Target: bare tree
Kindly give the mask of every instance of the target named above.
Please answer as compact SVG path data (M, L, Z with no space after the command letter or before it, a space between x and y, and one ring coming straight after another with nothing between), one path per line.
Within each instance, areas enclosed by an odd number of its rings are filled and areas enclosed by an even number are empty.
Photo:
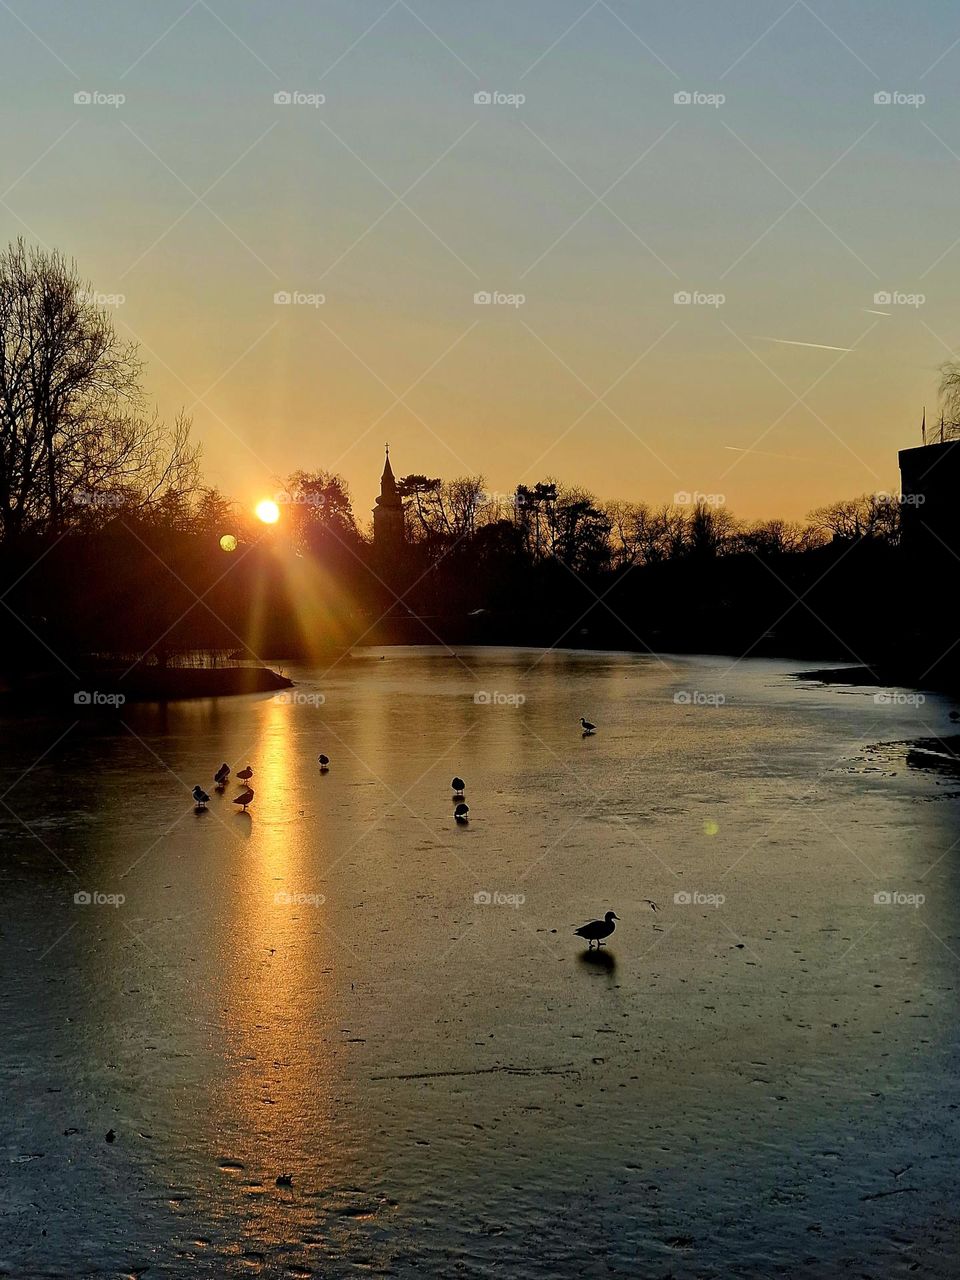
M156 418L145 414L140 379L142 366L135 345L120 340L107 313L98 306L91 288L59 253L27 246L21 238L0 253L0 536L10 541L27 532L58 532L71 525L95 523L117 507L155 513L160 504L188 495L197 485L197 450L189 444L190 422L181 416L171 432Z

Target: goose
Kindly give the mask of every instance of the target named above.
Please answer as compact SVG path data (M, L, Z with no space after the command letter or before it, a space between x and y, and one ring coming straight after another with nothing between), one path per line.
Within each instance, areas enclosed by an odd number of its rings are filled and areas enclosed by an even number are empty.
M459 823L468 823L469 806L465 803L458 803L454 811L455 820Z
M193 790L192 794L198 809L204 808L210 799L209 795L197 784Z
M456 796L462 796L465 789L465 783L460 777L454 777L451 782L451 786Z
M612 910L606 912L603 920L594 920L574 930L575 934L588 940L588 949L592 949L595 942L598 949L602 945L602 941L613 933L616 927L614 922L619 919Z
M321 754L317 757L321 772L327 772L330 764L329 757L324 754Z
M580 722L584 735L590 735L594 733L596 729L596 726L581 716Z
M241 811L246 812L247 807L253 800L255 794L252 788L247 787L239 795L234 798L233 803L241 806Z
M244 782L249 783L249 781L252 777L254 772L251 766L248 764L245 769L238 771L236 777Z

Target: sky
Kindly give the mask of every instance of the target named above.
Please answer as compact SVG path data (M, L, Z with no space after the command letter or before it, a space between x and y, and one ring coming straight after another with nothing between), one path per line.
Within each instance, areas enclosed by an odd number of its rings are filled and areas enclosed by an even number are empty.
M657 4L609 0L0 0L0 100L7 125L0 163L0 235L62 249L111 309L120 331L142 344L146 388L167 419L186 408L202 445L205 478L250 506L295 468L339 470L364 521L376 494L386 440L397 474L482 474L494 494L550 477L607 497L663 503L696 492L719 497L740 517L797 517L836 498L897 489L897 449L919 443L921 410L936 419L937 366L960 349L960 109L960 10L942 0L710 0Z

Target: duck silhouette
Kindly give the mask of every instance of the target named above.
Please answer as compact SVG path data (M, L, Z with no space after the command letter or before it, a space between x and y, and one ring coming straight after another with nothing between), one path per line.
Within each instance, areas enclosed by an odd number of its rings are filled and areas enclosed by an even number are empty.
M454 813L455 820L459 823L464 824L468 823L469 806L465 803L458 803L455 808Z
M234 798L233 803L241 806L241 811L246 812L247 807L253 800L255 793L251 787L246 787L239 795Z
M606 912L603 920L594 920L574 930L576 935L588 940L588 949L592 949L595 943L598 948L603 945L603 940L611 935L614 931L616 926L614 922L620 918L611 910Z
M596 725L586 720L585 718L581 717L580 722L584 736L592 735L596 730Z
M454 792L455 796L462 796L465 790L465 781L459 777L454 777L451 782L451 786Z
M193 797L195 801L197 809L201 809L205 807L210 798L208 794L202 790L200 786L196 785L193 790Z
M328 771L330 762L329 757L324 754L320 754L318 757L318 761L321 773Z
M248 783L254 773L252 767L248 764L245 769L238 771L236 775L238 779Z

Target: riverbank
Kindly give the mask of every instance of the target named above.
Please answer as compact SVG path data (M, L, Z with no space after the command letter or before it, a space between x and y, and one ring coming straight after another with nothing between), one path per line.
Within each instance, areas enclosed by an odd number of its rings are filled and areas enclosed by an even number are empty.
M50 709L67 707L111 710L132 702L168 701L276 691L292 687L293 681L271 668L255 666L181 667L136 666L127 669L103 664L82 665L72 672L65 671L57 675L47 672L5 678L0 686L0 707L13 710L39 706Z

